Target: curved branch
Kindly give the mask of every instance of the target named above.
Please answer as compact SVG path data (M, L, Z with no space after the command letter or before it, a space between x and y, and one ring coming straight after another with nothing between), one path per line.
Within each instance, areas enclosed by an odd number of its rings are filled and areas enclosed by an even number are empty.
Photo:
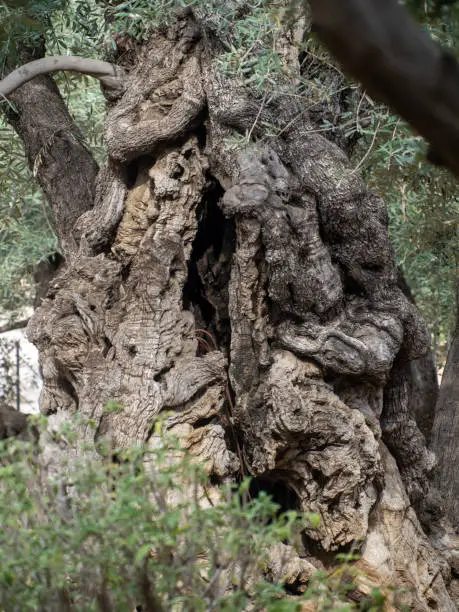
M99 79L102 84L109 89L119 90L123 87L124 79L124 73L122 69L110 63L100 60L92 59L76 56L51 56L32 61L16 69L3 79L0 83L0 96L7 96L21 86L35 77L40 75L63 70L73 71L93 76Z

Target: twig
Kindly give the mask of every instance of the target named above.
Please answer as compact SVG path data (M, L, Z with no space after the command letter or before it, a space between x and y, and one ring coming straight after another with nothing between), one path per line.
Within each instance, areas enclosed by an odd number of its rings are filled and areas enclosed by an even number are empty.
M363 91L358 104L356 111L356 126L357 132L359 132L361 127L360 122L359 113L360 115L360 110L363 100L365 97L365 91Z
M23 329L23 328L27 327L28 324L30 320L30 316L29 318L11 322L1 327L0 328L0 334L19 329Z
M250 139L254 129L260 117L262 111L265 105L267 95L266 91L261 102L258 112L254 121L247 136L247 142L250 142Z
M362 165L368 157L373 148L378 132L378 130L380 126L381 121L379 119L378 122L374 132L372 140L368 149L365 154L361 159L359 162L351 172L350 175L354 175Z
M208 336L211 341L215 351L216 350L218 349L216 341L214 337L211 333L204 329L203 329L199 328L201 329L196 329L196 333L198 333L198 332Z

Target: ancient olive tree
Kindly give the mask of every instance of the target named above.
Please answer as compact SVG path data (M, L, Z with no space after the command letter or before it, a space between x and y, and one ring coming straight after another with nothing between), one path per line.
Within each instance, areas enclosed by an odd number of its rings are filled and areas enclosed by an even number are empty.
M8 88L9 119L23 140L30 164L50 203L65 262L28 326L28 337L39 347L43 379L40 411L49 416L50 432L76 413L81 416L82 442L108 437L115 448L135 442L154 443L156 418L167 414L166 425L206 467L212 487L250 473L259 487L273 491L281 505L320 514L320 527L304 531L305 555L314 563L327 563L329 552L357 546L363 560L383 582L406 588L405 601L412 610L456 610L447 588L451 582L450 569L424 533L436 530L440 507L427 477L435 462L410 410L410 361L428 351L428 334L418 311L399 287L383 199L369 190L347 159L353 143L337 130L323 136L319 126L329 110L326 101L314 99L314 85L308 79L315 60L299 50L312 25L308 14L278 8L271 14L263 2L231 1L224 4L201 1L175 11L141 43L119 34L112 67L100 62L88 70L102 76L107 101L106 138L108 160L100 170L79 136L52 77L12 74L13 90ZM277 60L277 74L255 84L251 76L268 40ZM338 71L326 76L342 94L334 99L334 116L353 103L353 94ZM261 19L260 32L236 63L231 53L253 19ZM49 456L82 451L53 445L50 437ZM105 409L110 400L121 408L113 412Z

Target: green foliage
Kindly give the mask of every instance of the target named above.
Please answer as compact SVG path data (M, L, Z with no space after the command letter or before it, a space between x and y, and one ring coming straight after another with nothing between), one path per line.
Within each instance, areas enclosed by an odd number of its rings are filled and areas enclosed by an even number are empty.
M13 65L18 61L18 41L27 46L33 46L49 31L50 21L50 16L53 12L65 9L69 0L15 0L0 0L0 75L4 71L6 64Z
M145 40L152 29L157 27L166 26L173 21L177 8L185 8L196 3L196 0L128 0L124 2L116 0L97 0L99 4L106 7L105 12L107 20L111 25L114 32L128 33L138 40Z
M333 610L338 601L344 601L350 585L341 579L328 582L327 576L318 573L305 595L286 599L282 584L274 584L265 577L270 547L291 540L309 518L293 512L280 514L278 506L262 491L255 499L249 496L249 482L244 480L238 488L222 487L218 495L209 493L205 473L173 440L156 435L154 445L115 452L103 443L98 445L98 460L88 447L86 456L60 467L66 479L65 485L48 469L44 455L38 453L35 443L23 443L9 440L0 444L0 610L7 612L72 610L76 612L130 610L138 604L150 609L202 611L209 610L231 611L248 609L293 612L308 598L321 603L320 610ZM366 608L348 605L339 609L383 610L380 592L365 600ZM54 437L62 446L75 441L75 429L70 425Z
M426 144L421 138L413 134L409 127L385 107L373 106L369 126L360 129L362 138L356 150L356 158L364 159L362 166L365 179L372 188L383 196L389 209L390 232L397 259L429 328L438 365L444 364L446 357L448 339L454 327L456 309L455 288L458 271L459 244L457 230L459 218L459 204L456 179L443 169L429 164L426 160Z
M251 12L237 18L235 14L226 14L221 17L213 7L214 18L219 20L219 34L225 42L225 48L218 58L218 65L223 73L238 80L243 86L252 88L257 94L275 91L287 83L287 75L283 73L279 44L281 31L278 11L274 8L272 2L265 0L258 0L252 3Z
M117 413L122 412L124 409L123 405L116 402L112 400L109 400L106 405L104 409L104 414Z
M50 225L50 212L35 184L25 165L25 159L18 145L16 151L11 151L20 143L9 132L8 136L10 140L9 155L0 156L0 303L3 309L15 309L31 302L33 295L32 272L36 263L56 250L57 242ZM0 148L3 148L1 138L8 129L0 129Z

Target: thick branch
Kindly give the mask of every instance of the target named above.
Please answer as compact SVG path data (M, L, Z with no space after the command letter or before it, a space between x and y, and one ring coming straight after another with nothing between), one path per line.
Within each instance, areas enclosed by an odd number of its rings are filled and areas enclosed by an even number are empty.
M459 175L459 67L456 61L429 38L427 34L417 27L403 7L395 0L310 0L314 24L321 37L344 67L363 84L372 95L389 104L423 136L429 141L437 157Z
M104 61L75 56L51 56L32 61L20 67L13 71L0 82L0 96L7 96L18 88L37 76L63 70L69 71L73 71L93 76L99 79L104 86L110 89L121 89L124 81L122 70L113 64Z
M92 208L94 199L94 183L98 167L91 153L84 144L82 137L69 112L54 81L50 76L43 75L35 78L10 94L9 99L15 104L15 113L10 108L6 109L7 118L23 141L29 165L50 204L53 215L54 228L59 238L64 254L68 255L74 248L74 240L72 235L73 225L82 213Z

